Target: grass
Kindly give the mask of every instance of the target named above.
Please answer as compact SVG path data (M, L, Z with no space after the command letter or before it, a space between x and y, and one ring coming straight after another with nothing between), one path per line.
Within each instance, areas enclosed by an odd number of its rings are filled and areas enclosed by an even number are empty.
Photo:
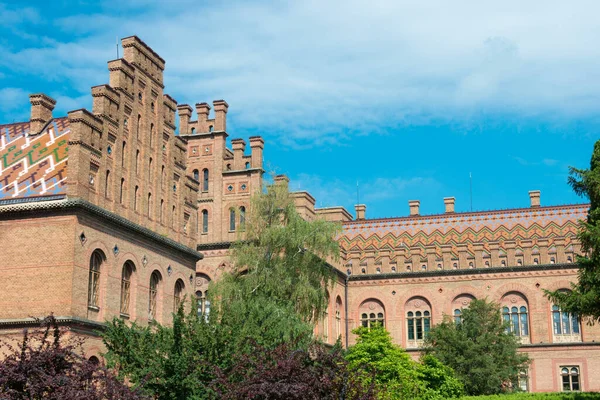
M521 393L517 394L494 395L484 396L469 396L461 398L464 400L472 399L473 400L533 400L537 399L550 400L600 400L600 393L529 393Z

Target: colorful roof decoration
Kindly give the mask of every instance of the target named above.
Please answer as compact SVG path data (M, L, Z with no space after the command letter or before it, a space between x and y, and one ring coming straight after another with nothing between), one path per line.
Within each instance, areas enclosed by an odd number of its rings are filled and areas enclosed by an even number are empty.
M66 194L66 180L68 149L68 140L70 131L67 117L53 119L42 133L34 136L29 136L30 122L17 123L6 125L0 125L0 202L18 201L28 199L39 199Z
M473 253L473 243L483 243L487 251L487 242L501 242L514 239L519 247L521 240L551 239L557 237L564 237L567 241L566 246L569 246L571 238L576 237L578 221L587 217L588 204L529 208L479 212L457 213L387 219L352 221L344 223L343 230L339 240L341 247L347 251L355 251L374 250L417 247L436 246L436 253L440 254L440 246L451 245L454 253L458 244L467 244L469 253Z

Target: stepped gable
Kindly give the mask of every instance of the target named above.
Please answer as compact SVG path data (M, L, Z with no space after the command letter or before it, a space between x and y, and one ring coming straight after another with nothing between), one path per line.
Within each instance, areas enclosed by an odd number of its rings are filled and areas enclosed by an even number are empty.
M34 135L30 135L30 121L4 125L0 125L0 204L27 199L41 200L47 197L64 196L66 192L66 184L69 135L70 131L68 118L64 117L51 120L42 132Z
M388 246L395 248L402 247L422 247L434 245L438 254L441 245L452 245L452 250L455 254L457 244L466 244L470 253L474 252L473 243L483 243L486 250L489 242L515 240L518 247L521 240L545 238L549 238L552 246L552 238L558 237L565 238L567 247L576 236L578 221L587 217L588 204L576 204L572 205L545 207L513 209L494 211L441 214L436 215L351 221L345 222L339 240L341 247L346 250L364 250L372 246L378 249Z

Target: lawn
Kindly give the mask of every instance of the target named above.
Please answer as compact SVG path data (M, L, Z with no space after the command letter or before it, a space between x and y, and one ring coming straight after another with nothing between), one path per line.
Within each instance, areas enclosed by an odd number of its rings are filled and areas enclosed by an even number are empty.
M537 399L552 400L600 400L600 393L596 392L597 393L539 393L535 394L531 393L509 394L503 395L477 396L470 396L464 397L461 399L486 400L533 400Z

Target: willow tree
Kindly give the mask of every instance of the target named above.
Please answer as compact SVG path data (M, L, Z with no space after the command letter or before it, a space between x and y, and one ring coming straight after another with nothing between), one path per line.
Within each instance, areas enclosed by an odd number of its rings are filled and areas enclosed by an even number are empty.
M228 328L235 342L249 338L263 346L275 346L284 342L310 336L312 327L327 306L327 287L331 285L336 275L329 262L334 261L339 257L339 246L335 239L340 225L320 219L306 220L298 214L286 182L277 182L267 185L263 191L253 196L243 229L245 237L232 245L231 252L233 270L225 274L210 291L214 309L219 310L220 323Z
M584 317L588 317L591 322L600 322L600 140L595 143L589 169L578 169L570 166L569 182L575 193L590 200L590 207L586 221L580 221L580 228L577 236L581 243L582 255L577 255L577 262L579 269L577 283L572 284L572 291L568 292L560 291L546 292L549 297L565 311Z

